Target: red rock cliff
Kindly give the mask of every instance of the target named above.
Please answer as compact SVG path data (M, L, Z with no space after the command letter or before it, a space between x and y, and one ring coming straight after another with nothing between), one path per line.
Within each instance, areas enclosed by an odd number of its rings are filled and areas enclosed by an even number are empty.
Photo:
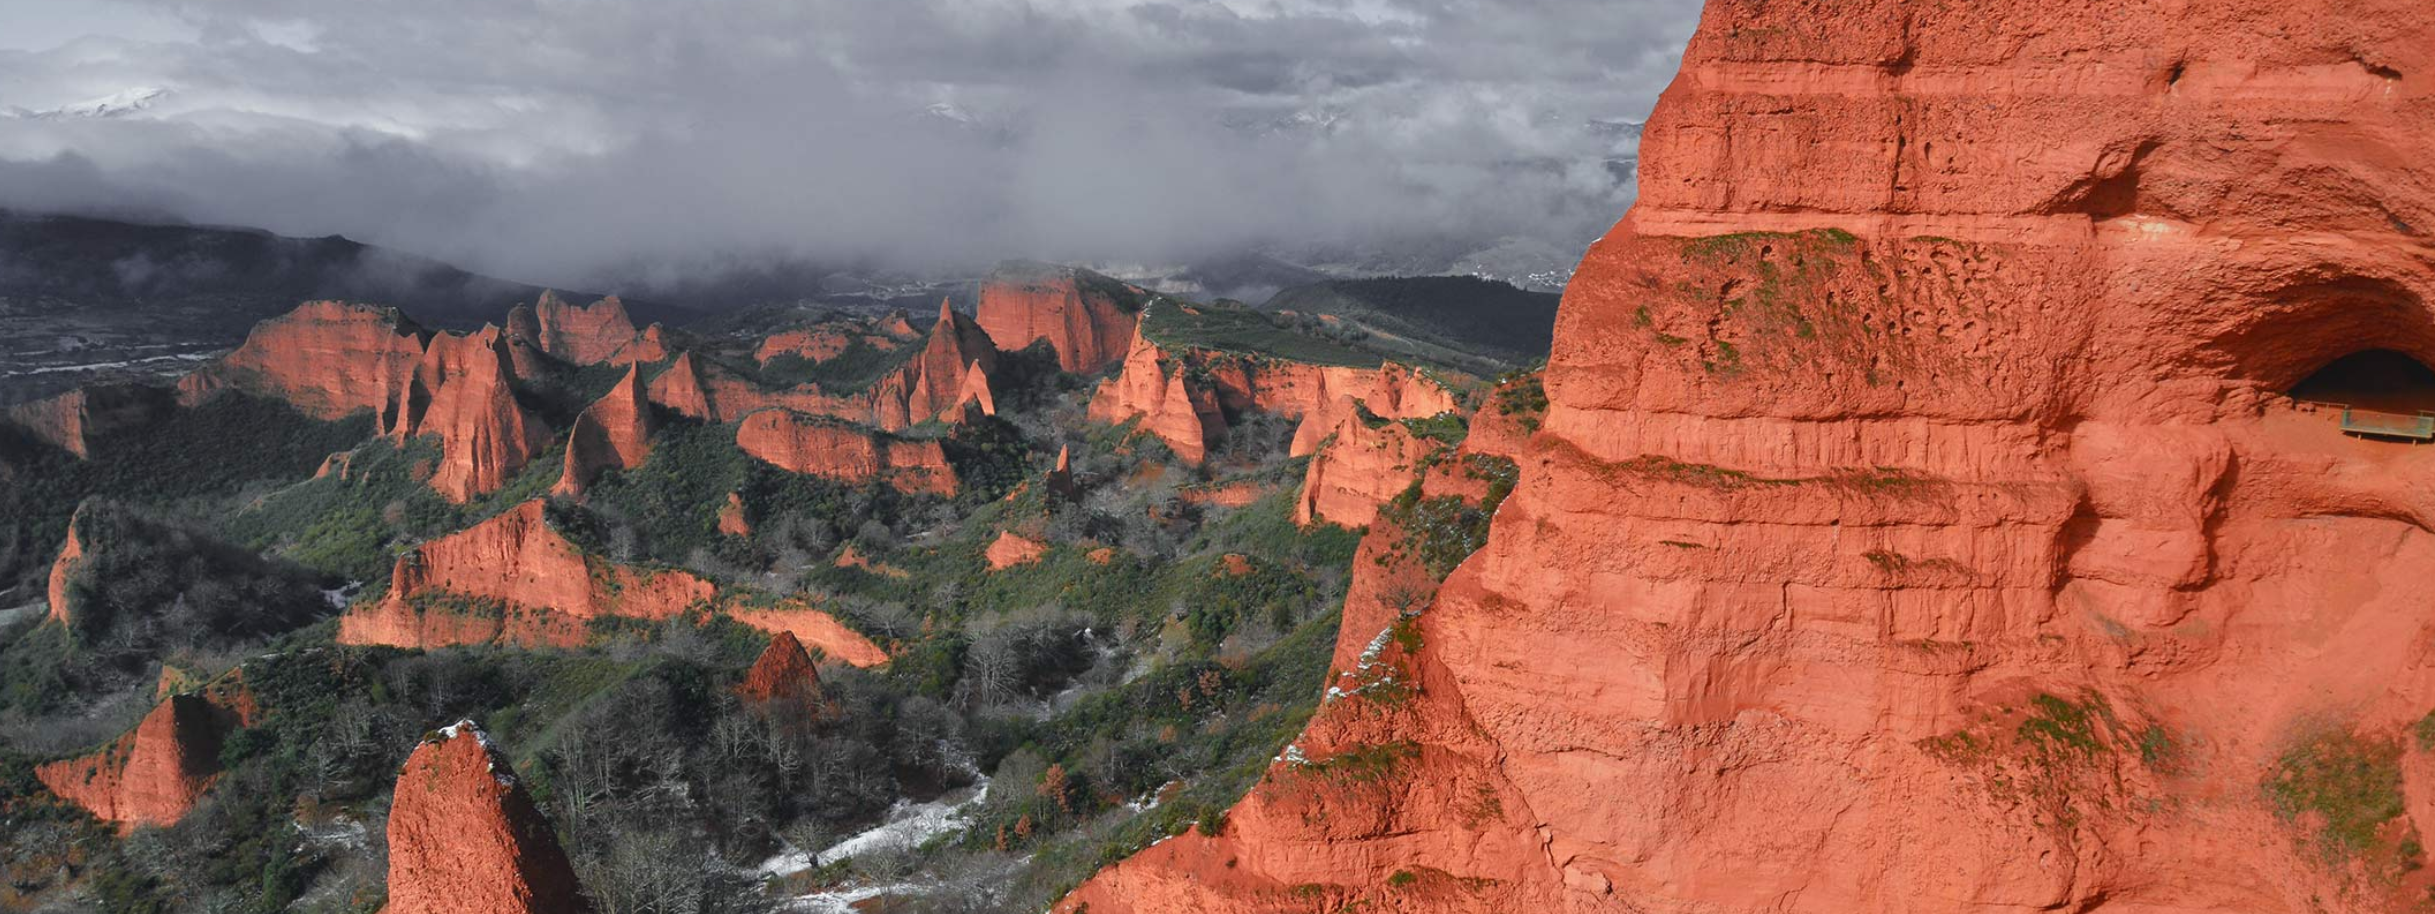
M180 382L181 397L190 405L231 384L288 401L309 416L333 420L359 410L382 410L393 403L395 392L416 375L429 334L394 309L334 301L307 302L290 313L258 324L239 348Z
M747 702L772 712L793 715L800 721L827 717L831 710L812 658L792 632L781 631L776 634L736 689L736 694Z
M428 405L418 418L409 411L400 411L409 421L397 429L408 435L435 435L441 439L442 459L429 484L449 500L460 503L499 489L536 454L546 448L552 433L540 419L526 413L516 400L510 380L515 376L508 338L495 327L470 337L442 334L427 349L418 385L431 392Z
M86 549L79 528L83 513L82 505L72 517L60 551L52 564L47 577L47 619L63 624L70 624L73 618L69 590L76 563L85 556Z
M714 585L683 571L637 569L587 555L548 525L544 502L535 499L468 529L427 542L397 561L389 594L377 603L358 603L340 617L340 642L426 648L497 641L523 645L575 646L584 642L590 620L610 616L655 620L668 618L717 595ZM457 606L468 598L483 605Z
M1423 469L1421 459L1432 450L1430 441L1417 437L1401 422L1379 418L1358 408L1343 417L1331 432L1328 445L1316 452L1308 466L1302 491L1296 503L1295 521L1303 526L1321 520L1348 527L1366 527L1375 519L1379 508L1417 482Z
M957 479L938 441L898 439L838 420L772 408L750 414L738 425L737 445L748 454L790 472L821 476L852 484L883 481L903 492L952 496L957 490Z
M570 430L562 476L554 489L558 494L580 495L598 474L607 469L633 469L647 459L655 423L637 367L630 367L628 373L611 391L582 412Z
M141 826L172 825L193 808L220 771L219 755L224 737L251 716L251 696L245 694L243 708L223 706L202 695L172 695L154 708L135 729L95 755L47 763L36 768L36 777L55 794L118 826L122 834Z
M173 411L175 402L167 391L136 384L107 384L80 388L45 399L9 407L6 418L44 441L85 459L92 456L92 439L138 428Z
M426 738L407 759L398 778L387 823L389 867L387 914L579 914L591 909L549 824L521 787L508 761L472 721L461 721Z
M1336 700L1214 839L1181 837L1100 875L1060 911L1237 911L1369 906L1448 911L2394 911L2425 897L2421 836L2435 832L2435 759L2404 731L2435 707L2435 630L2414 584L2434 563L2435 455L2348 437L2278 394L2336 356L2382 347L2435 363L2435 274L2419 232L2435 218L2435 164L2414 152L2435 138L2435 29L2417 3L2208 2L2069 8L2005 1L1966 6L1868 0L1833 7L1716 0L1645 134L1640 202L1588 255L1565 296L1545 388L1551 404L1486 544L1376 659L1403 659L1409 698Z
M1044 338L1055 349L1065 370L1085 374L1096 372L1123 357L1138 320L1131 300L1141 291L1094 273L1066 268L1035 268L1001 271L982 286L976 320L999 349L1017 352Z
M609 296L586 306L577 306L558 293L547 290L534 306L533 343L546 353L574 364L587 365L612 361L637 341L638 334L619 297Z

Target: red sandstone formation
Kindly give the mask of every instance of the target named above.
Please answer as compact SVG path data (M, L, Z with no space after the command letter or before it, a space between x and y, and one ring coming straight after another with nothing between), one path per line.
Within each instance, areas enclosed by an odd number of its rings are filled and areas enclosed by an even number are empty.
M662 326L655 322L644 329L608 359L610 364L633 364L656 363L668 359L668 346Z
M531 343L550 355L577 365L588 365L612 361L636 342L638 334L620 299L615 296L606 297L588 306L576 306L556 291L545 291L532 309Z
M180 382L181 399L189 406L230 385L284 400L309 416L333 420L359 410L383 410L394 402L395 392L416 375L429 334L393 309L333 301L315 301L255 326L242 346Z
M86 549L79 531L79 525L83 518L84 506L80 505L77 511L71 518L61 550L52 564L47 579L48 620L64 624L70 624L73 618L69 591L76 563L85 555Z
M969 365L963 376L948 412L951 419L961 420L975 413L984 416L995 416L997 411L988 376L981 362L976 360Z
M527 415L514 399L513 380L535 373L529 350L495 326L471 335L429 334L393 310L345 302L309 302L289 314L258 324L242 347L180 381L180 398L191 406L230 386L286 401L308 415L333 420L361 410L375 411L382 432L400 440L427 433L440 437L443 455L430 484L449 499L460 502L497 489L549 441L551 432L538 418Z
M957 491L957 481L938 442L898 439L834 419L774 408L747 415L738 427L737 444L746 453L789 472L822 476L855 485L880 480L906 493L951 496Z
M23 428L37 438L82 458L92 457L92 439L142 427L174 409L175 403L167 391L136 384L107 384L80 388L45 399L8 408L5 419Z
M683 352L649 384L649 400L687 417L715 423L733 422L757 410L780 408L801 413L859 421L870 418L874 411L872 396L842 397L825 394L812 384L778 391L764 388L690 352Z
M1380 417L1393 419L1426 418L1461 409L1451 390L1413 369L1390 361L1366 377L1345 378L1341 383L1324 383L1332 378L1320 375L1321 384L1291 387L1297 407L1287 413L1304 417L1291 444L1290 455L1298 457L1315 453L1319 442L1358 406Z
M1051 498L1070 501L1079 497L1081 490L1071 468L1070 448L1061 446L1055 465L1044 479L1045 490Z
M1199 350L1172 353L1138 329L1119 374L1102 383L1090 402L1089 415L1095 421L1114 423L1140 418L1141 428L1162 440L1187 463L1197 465L1226 426L1225 415L1253 409L1304 419L1293 442L1293 457L1311 454L1320 440L1360 404L1387 418L1421 418L1459 409L1451 390L1410 368L1389 362L1376 369L1315 365L1241 353Z
M739 492L730 492L720 510L717 520L717 528L723 535L746 537L751 536L754 530Z
M829 710L824 690L811 657L801 642L790 631L778 631L735 690L746 702L757 705L782 707L813 719L828 716Z
M985 549L985 558L990 569L996 571L1040 561L1047 551L1045 544L1009 531L1004 531Z
M1226 426L1216 396L1205 388L1197 391L1186 381L1184 366L1136 329L1130 349L1118 374L1102 383L1089 404L1088 415L1094 422L1119 423L1139 418L1141 430L1161 439L1185 464L1198 466L1206 457L1208 445Z
M221 744L230 731L253 722L253 700L238 678L233 687L223 687L215 694L171 695L152 710L135 729L104 750L89 756L47 763L36 768L35 775L53 793L128 833L140 826L172 825L192 809L218 774Z
M388 914L579 914L591 909L548 822L522 788L508 760L472 721L462 721L429 735L406 760L397 782L388 819Z
M856 337L846 329L834 325L781 331L764 338L754 352L755 361L764 365L781 355L790 355L813 362L824 362L842 355Z
M1017 352L1044 338L1056 350L1065 371L1090 375L1123 357L1137 321L1136 308L1123 298L1134 298L1145 293L1094 273L1066 268L1021 268L1002 271L982 287L976 320L999 349Z
M2343 437L2326 417L2295 411L2279 393L2339 355L2382 346L2435 362L2435 273L2417 229L2435 218L2435 164L2414 152L2435 138L2435 29L2417 3L2198 3L2062 9L2008 0L1964 6L1872 0L1834 6L1715 0L1645 135L1639 203L1588 255L1566 293L1545 385L1550 405L1488 539L1406 629L1363 654L1398 687L1333 700L1214 837L1180 836L1101 874L1057 909L1124 912L1375 908L1450 911L2396 911L2424 898L2417 839L2435 832L2434 769L2404 730L2435 707L2435 630L2415 584L2435 560L2424 526L2435 463L2426 450ZM2321 794L2326 752L2381 772Z
M654 422L637 367L630 367L628 373L611 391L580 414L570 431L562 476L553 491L563 495L580 495L598 473L606 469L631 469L641 465L648 455Z
M358 603L340 617L340 642L422 648L497 642L525 645L577 646L584 642L590 620L613 616L652 620L667 619L716 596L714 585L684 571L640 569L611 563L585 554L548 525L544 502L536 499L467 529L423 544L397 561L389 594L377 603Z
M888 662L888 654L866 637L848 628L831 615L798 602L788 602L775 607L754 609L744 608L730 609L730 616L740 623L774 634L782 633L810 647L819 649L824 657L862 668L874 667Z
M538 418L527 415L513 396L510 344L498 328L489 328L469 338L443 334L435 338L426 353L418 385L431 392L428 407L417 417L409 407L400 411L402 435L436 435L441 439L442 457L430 484L447 499L460 503L502 487L512 475L549 444L550 430Z
M861 552L857 545L849 542L837 553L832 562L833 567L858 569L877 575L899 579L908 579L912 573L898 566L872 560Z
M1414 435L1402 422L1381 419L1358 408L1338 423L1327 438L1329 443L1313 456L1307 468L1303 488L1296 503L1295 522L1304 525L1325 521L1348 527L1366 527L1376 518L1378 509L1418 480L1422 459L1432 450L1431 443Z
M975 322L953 311L945 299L922 352L874 387L870 395L870 422L883 430L899 431L928 419L956 419L966 414L969 403L989 415L995 415L994 399L988 385L988 375L996 371L997 351L989 336Z

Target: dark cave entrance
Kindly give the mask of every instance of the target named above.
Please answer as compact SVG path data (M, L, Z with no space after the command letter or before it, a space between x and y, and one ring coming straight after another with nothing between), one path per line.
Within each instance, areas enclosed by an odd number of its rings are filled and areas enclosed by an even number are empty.
M2435 439L2435 369L2402 352L2373 348L2336 359L2295 384L2287 393L2296 401L2343 406L2342 423L2344 431L2377 438L2423 440Z

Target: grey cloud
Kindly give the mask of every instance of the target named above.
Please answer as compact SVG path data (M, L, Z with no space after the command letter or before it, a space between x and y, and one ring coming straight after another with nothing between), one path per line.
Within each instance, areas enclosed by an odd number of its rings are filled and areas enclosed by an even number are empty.
M1577 250L1619 216L1630 195L1607 161L1632 155L1634 139L1600 124L1645 117L1698 13L1694 0L1285 0L1237 3L1112 0L732 0L608 3L573 0L258 0L244 4L159 1L194 30L193 41L86 41L47 51L0 52L0 105L48 107L144 84L174 89L153 111L112 119L0 119L0 207L140 210L299 234L345 234L513 277L587 286L597 277L656 275L759 257L954 269L1007 257L1171 263L1261 248L1314 258L1362 250L1453 263L1471 251ZM923 114L936 103L973 115L969 125Z

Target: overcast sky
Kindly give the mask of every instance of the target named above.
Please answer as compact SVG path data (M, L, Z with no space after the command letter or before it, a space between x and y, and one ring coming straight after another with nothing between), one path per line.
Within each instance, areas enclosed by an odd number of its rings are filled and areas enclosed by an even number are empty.
M566 283L643 268L683 270L774 255L932 267L1018 256L1161 264L1251 249L1429 250L1543 246L1570 258L1622 213L1631 191L1609 164L1632 155L1637 135L1615 125L1644 119L1697 19L1697 0L519 0L0 0L0 208L134 211L390 244L510 277Z

